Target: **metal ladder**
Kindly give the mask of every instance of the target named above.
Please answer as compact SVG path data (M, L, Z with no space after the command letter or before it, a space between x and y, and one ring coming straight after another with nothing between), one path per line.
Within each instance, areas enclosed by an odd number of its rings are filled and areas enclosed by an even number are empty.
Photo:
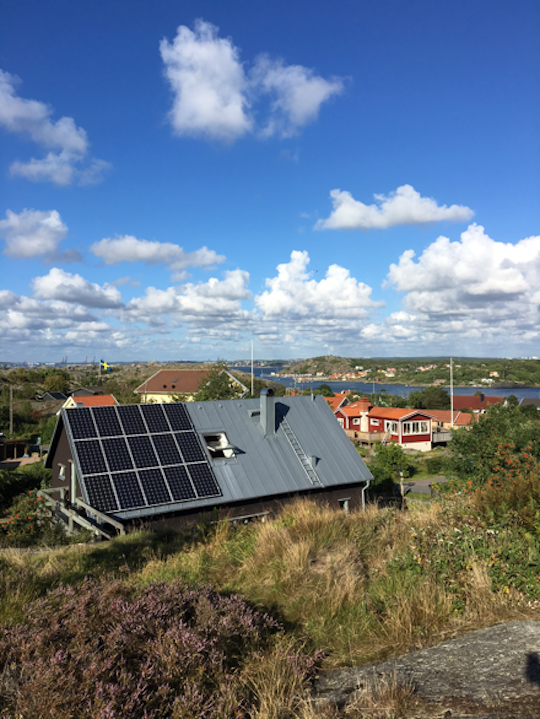
M292 448L299 460L311 484L317 486L323 486L322 483L310 462L309 458L303 449L290 425L284 415L281 419L280 424Z

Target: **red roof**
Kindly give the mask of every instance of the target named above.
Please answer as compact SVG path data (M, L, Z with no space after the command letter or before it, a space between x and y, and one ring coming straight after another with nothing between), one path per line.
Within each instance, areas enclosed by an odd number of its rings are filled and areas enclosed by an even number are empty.
M133 391L137 393L168 394L192 394L198 392L202 381L208 377L210 373L210 369L161 369Z
M86 407L105 406L118 405L117 401L113 395L106 395L82 396L80 397L72 398L76 405Z
M430 419L432 414L423 410L383 407L374 407L369 411L368 416L374 418L379 418L391 420L399 420L411 416L419 415Z
M489 405L502 404L504 401L504 397L500 397L479 395L453 395L453 406L455 410L461 410L468 409L478 411L485 410Z
M342 403L348 401L346 396L341 395L337 395L333 397L325 397L325 399L331 408L334 412L340 407Z
M454 419L453 424L456 426L464 426L470 424L473 415L459 411L454 411ZM449 424L451 423L451 410L429 410L430 415L439 422L443 422Z

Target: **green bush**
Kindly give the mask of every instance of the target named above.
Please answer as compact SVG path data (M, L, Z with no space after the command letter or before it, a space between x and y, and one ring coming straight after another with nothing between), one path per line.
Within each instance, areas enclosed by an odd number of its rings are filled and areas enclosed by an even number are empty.
M16 497L31 490L40 488L44 488L49 485L51 474L50 470L46 470L41 463L35 463L16 470L0 470L0 514L6 511L13 502Z
M2 525L0 531L0 546L24 547L35 546L54 546L64 544L68 544L70 540L63 528L54 521L44 499L39 497L36 490L31 490L25 494L18 496L7 513L7 523Z
M430 457L425 459L426 468L429 473L435 475L443 474L447 467L447 459L442 456L437 457Z

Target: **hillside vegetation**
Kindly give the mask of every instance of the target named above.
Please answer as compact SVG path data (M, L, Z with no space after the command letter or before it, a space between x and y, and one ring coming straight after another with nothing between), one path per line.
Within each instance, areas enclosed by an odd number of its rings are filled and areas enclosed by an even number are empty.
M163 714L165 704L155 703L158 690L149 674L144 686L153 691L156 716L198 717L204 701L223 708L213 716L299 717L303 684L323 651L325 667L370 661L429 645L443 637L508 618L540 618L539 558L536 534L505 517L504 522L480 511L475 499L463 495L426 508L413 505L406 511L370 507L366 513L343 514L309 502L297 502L269 523L235 526L227 523L199 529L197 536L135 533L103 545L70 547L33 554L5 551L0 558L0 616L3 622L23 623L0 640L0 656L20 667L4 686L0 706L6 716L42 717L34 698L46 689L47 706L56 707L54 717L102 717L98 688L104 681L117 717L136 719L144 717L145 701L132 698L141 683L130 642L155 642L150 612L144 608L154 595L164 617L184 612L186 592L212 584L218 593L199 620L189 620L190 644L182 649L183 673L171 675L172 688L190 684L190 700L181 713ZM231 594L240 595L259 612L272 617L272 621L254 615L250 621L240 603L235 605L244 622L220 641L222 674L218 686L205 682L207 649L198 654L205 621L217 632L221 598ZM163 671L167 653L180 658L173 630L167 632L148 660L147 672ZM206 588L201 596L189 595L200 609L210 601ZM267 622L256 638L246 631L253 622ZM97 672L92 646L105 656ZM38 678L23 667L40 665ZM70 714L84 700L90 708ZM120 708L129 695L129 711ZM67 652L59 662L57 651ZM169 689L162 699L170 701Z
M404 508L369 505L366 512L346 513L300 499L265 523L202 525L190 533L159 534L137 531L105 544L45 548L52 535L41 535L42 551L1 550L0 557L0 677L0 714L8 719L54 717L61 719L194 719L202 716L311 719L316 716L305 692L317 666L330 667L374 661L431 645L445 638L506 619L540 619L540 455L539 420L516 407L493 407L469 432L456 431L446 467L452 478L432 504L409 502ZM2 531L7 543L37 530L40 508L31 493L13 504ZM384 706L379 713L359 711L345 716L393 719L417 715ZM380 466L396 474L392 461Z
M387 383L400 383L426 385L436 382L449 384L449 358L380 358L376 359L362 358L349 358L330 356L322 356L295 362L282 370L284 374L312 375L315 379L319 372L326 378L333 374L354 373L359 381L371 382L377 380ZM540 386L540 359L490 359L454 358L453 369L454 385L514 386Z

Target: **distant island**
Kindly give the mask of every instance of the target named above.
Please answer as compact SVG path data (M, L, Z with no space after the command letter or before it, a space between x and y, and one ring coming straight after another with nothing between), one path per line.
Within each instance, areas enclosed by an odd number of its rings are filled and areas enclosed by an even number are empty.
M298 380L313 381L341 381L382 382L386 384L429 385L445 386L450 384L450 358L403 358L387 359L348 358L329 355L294 362L282 368L277 374L284 376L295 376ZM501 387L540 386L540 358L529 359L453 358L453 382L455 386Z

